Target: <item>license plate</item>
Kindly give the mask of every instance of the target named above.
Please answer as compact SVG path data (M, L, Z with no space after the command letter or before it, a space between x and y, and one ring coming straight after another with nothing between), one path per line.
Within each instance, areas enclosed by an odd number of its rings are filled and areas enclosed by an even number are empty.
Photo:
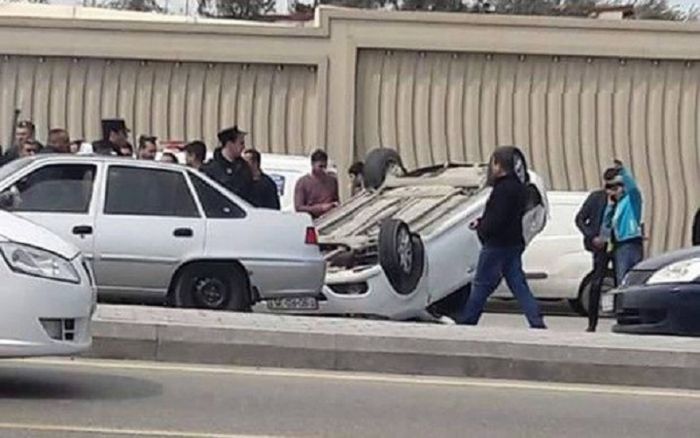
M268 309L273 310L317 310L319 306L316 298L312 297L290 297L286 298L279 298L268 300L267 305Z
M603 294L601 297L601 308L603 312L610 313L614 311L614 294Z

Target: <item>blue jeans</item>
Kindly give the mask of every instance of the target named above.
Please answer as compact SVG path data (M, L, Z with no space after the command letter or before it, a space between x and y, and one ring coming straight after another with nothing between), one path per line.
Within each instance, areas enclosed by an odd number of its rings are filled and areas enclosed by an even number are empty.
M643 260L643 243L640 241L634 241L632 242L627 242L619 243L615 246L614 251L615 272L617 285L621 285L626 274L637 264Z
M490 247L484 246L480 253L475 278L473 282L470 295L465 307L461 311L456 319L457 324L476 325L480 318L488 298L496 289L504 276L509 288L519 303L526 316L531 328L546 328L537 301L534 297L527 283L522 267L522 254L525 247Z

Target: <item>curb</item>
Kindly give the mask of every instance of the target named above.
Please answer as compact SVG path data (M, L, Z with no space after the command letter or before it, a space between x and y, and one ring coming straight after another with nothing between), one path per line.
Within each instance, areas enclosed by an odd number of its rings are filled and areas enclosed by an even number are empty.
M430 332L430 336L354 333L346 329L295 330L276 327L266 328L263 323L253 327L203 326L166 321L140 322L97 319L93 324L93 348L85 356L95 358L283 368L294 368L459 377L485 378L691 389L700 389L700 347L695 340L684 338L633 338L644 346L625 347L625 339L633 339L622 335L602 334L580 339L590 340L589 345L574 340L566 345L519 331L521 339L507 342L508 331L499 331L494 339L484 339L483 334L497 332L486 329L470 332L470 339L440 339L440 333L454 332L454 327L417 327L418 332ZM362 323L367 329L386 327L386 322ZM240 313L236 318L247 318ZM319 320L323 325L329 320ZM663 349L657 345L669 345Z

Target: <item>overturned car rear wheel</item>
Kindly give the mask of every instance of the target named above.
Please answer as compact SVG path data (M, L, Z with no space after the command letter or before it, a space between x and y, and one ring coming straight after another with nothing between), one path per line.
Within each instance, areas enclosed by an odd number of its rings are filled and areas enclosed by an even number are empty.
M401 175L407 173L402 163L401 158L397 151L387 148L377 148L368 153L365 159L363 171L363 178L365 187L371 189L377 189L382 186L388 174L397 174Z
M424 248L422 240L417 234L411 233L407 224L400 220L390 219L382 222L379 235L379 261L389 281L396 292L403 295L411 294L416 288L423 274L424 266Z

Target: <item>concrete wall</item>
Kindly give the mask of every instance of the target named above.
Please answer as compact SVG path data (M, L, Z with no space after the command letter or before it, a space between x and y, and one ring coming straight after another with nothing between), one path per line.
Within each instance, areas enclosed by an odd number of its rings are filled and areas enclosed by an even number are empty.
M585 190L600 185L600 176L616 157L629 164L637 176L646 196L647 222L665 225L648 228L653 234L653 250L681 247L688 240L689 220L700 204L696 188L700 182L698 151L698 85L700 81L700 65L682 61L545 56L464 54L440 52L362 50L359 55L355 138L356 154L376 146L397 147L408 167L421 166L447 161L486 161L494 145L518 144L528 152L530 162L554 188L565 190Z
M302 154L317 145L317 113L318 107L316 65L304 65L183 62L65 57L10 56L0 61L0 125L4 143L8 142L13 108L21 109L21 118L33 120L39 129L38 136L43 140L49 127L65 127L73 138L83 138L92 141L101 137L100 122L102 118L123 117L136 136L140 134L152 134L163 140L203 139L209 145L215 145L216 135L220 127L238 124L250 131L249 143L279 153Z
M8 138L12 108L18 106L37 120L41 131L62 123L76 136L95 137L100 116L122 116L128 119L137 134L150 133L176 141L204 137L212 146L216 129L235 122L252 133L250 144L267 151L305 153L324 145L342 169L375 145L397 147L409 166L452 160L481 160L497 144L514 143L524 146L535 168L546 177L554 189L591 189L600 185L598 176L615 156L629 162L640 179L647 202L646 213L653 252L689 243L691 215L700 204L700 160L698 155L700 27L690 24L426 13L393 13L322 8L311 26L292 27L137 14L64 7L2 5L0 9L0 54L7 55L0 72L0 139Z

